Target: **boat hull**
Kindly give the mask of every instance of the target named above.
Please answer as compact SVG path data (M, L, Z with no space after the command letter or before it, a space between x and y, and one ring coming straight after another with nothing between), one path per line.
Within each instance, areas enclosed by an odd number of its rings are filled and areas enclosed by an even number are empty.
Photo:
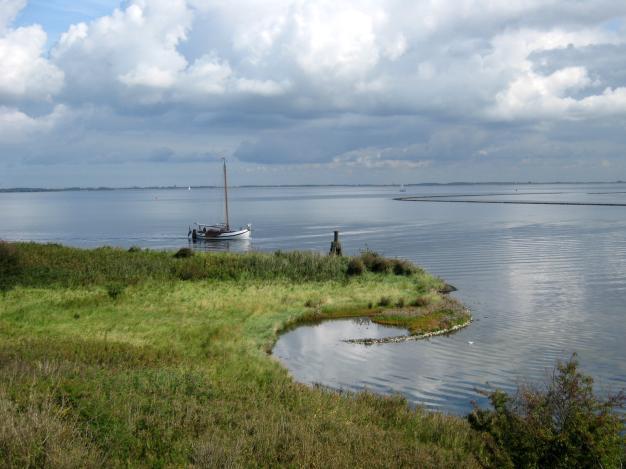
M250 239L251 231L249 228L243 228L239 230L223 231L218 233L212 232L206 233L199 231L194 230L194 233L192 233L192 240L214 241L239 239L241 240L246 239Z

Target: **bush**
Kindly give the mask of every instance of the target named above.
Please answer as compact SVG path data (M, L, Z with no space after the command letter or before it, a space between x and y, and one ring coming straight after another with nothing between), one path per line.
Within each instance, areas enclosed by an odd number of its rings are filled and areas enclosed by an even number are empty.
M404 275L408 276L412 275L416 273L417 269L413 264L408 261L404 260L393 260L393 271L395 275Z
M364 264L367 270L372 270L372 267L375 261L380 258L380 256L377 252L367 249L361 253L361 254L360 258Z
M126 287L126 286L121 283L115 282L116 283L111 283L106 286L106 290L109 297L113 299L117 299L124 291Z
M19 274L21 269L20 257L16 247L4 241L0 241L0 290L8 289L14 282L14 277Z
M304 303L305 307L312 308L317 308L321 307L324 302L321 298L310 298Z
M175 258L188 258L193 256L194 255L194 251L192 249L188 248L180 248L174 255Z
M500 391L492 392L489 397L494 410L484 410L476 408L468 416L469 424L480 433L485 443L486 453L479 456L486 467L546 467L555 468L578 467L623 467L624 450L623 421L615 410L624 406L626 398L622 391L603 400L594 396L591 377L581 374L578 370L578 363L575 355L567 362L558 364L544 390L521 385L514 397Z
M128 250L129 253L132 253L141 252L142 249L138 246L131 246Z
M361 259L357 258L352 258L349 262L347 268L347 274L350 276L354 276L361 275L365 270L365 265Z
M382 296L384 297L381 297L378 303L378 305L382 307L386 307L391 305L392 301L390 297Z
M178 276L180 280L186 281L201 280L208 278L208 273L204 266L196 262L185 262L181 267L178 272Z
M370 270L376 273L388 273L391 269L392 265L392 261L381 257L376 257L372 263Z
M423 307L428 305L430 302L430 298L426 296L419 296L412 301L411 306L419 307Z

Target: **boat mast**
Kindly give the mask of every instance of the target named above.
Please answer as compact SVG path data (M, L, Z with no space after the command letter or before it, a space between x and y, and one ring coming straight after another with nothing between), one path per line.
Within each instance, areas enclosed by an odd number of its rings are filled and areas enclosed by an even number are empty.
M226 164L226 160L227 159L223 158L223 163L224 183L225 205L225 219L226 229L230 231L229 222L228 198L227 185L227 177Z

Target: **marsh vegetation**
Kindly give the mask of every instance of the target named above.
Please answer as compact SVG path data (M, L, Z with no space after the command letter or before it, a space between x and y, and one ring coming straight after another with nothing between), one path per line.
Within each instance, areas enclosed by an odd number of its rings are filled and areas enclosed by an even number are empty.
M495 460L487 458L488 443L464 419L412 408L401 397L383 397L366 393L344 394L298 384L267 354L282 329L304 320L362 315L365 310L382 322L386 306L407 313L388 315L393 321L415 320L411 311L447 312L450 300L437 293L443 283L412 265L410 274L403 268L370 267L364 258L362 272L348 274L350 259L297 252L266 254L197 254L176 258L172 253L106 248L82 250L53 245L0 243L0 458L7 467L71 467L290 466L337 467L372 466L479 467L480 462Z
M314 315L346 315L367 310L383 297L409 301L417 295L429 295L441 282L417 269L410 276L364 271L359 275L347 275L350 259L298 252L263 254L199 254L176 258L172 253L106 248L82 250L55 245L4 244L3 283L0 304L0 456L10 467L39 466L178 466L297 465L346 467L379 464L472 465L470 425L457 418L410 409L402 398L342 394L298 384L267 354L281 329Z

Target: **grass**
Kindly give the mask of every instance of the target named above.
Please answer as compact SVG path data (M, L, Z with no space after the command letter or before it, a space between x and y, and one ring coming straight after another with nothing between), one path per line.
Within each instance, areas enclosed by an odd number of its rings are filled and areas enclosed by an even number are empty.
M254 254L199 254L177 259L170 253L103 248L87 251L51 245L3 244L11 257L1 268L3 290L0 294L0 459L6 467L73 467L290 466L333 467L375 466L472 467L478 442L465 420L409 407L403 398L331 392L294 383L284 368L267 355L280 330L301 321L364 314L384 321L384 308L376 306L382 297L389 297L393 308L402 300L408 306L421 297L421 306L409 306L387 320L417 321L416 309L430 308L434 312L447 303L437 292L443 283L416 268L412 273L393 274L393 266L381 273L347 274L349 259L302 253Z

